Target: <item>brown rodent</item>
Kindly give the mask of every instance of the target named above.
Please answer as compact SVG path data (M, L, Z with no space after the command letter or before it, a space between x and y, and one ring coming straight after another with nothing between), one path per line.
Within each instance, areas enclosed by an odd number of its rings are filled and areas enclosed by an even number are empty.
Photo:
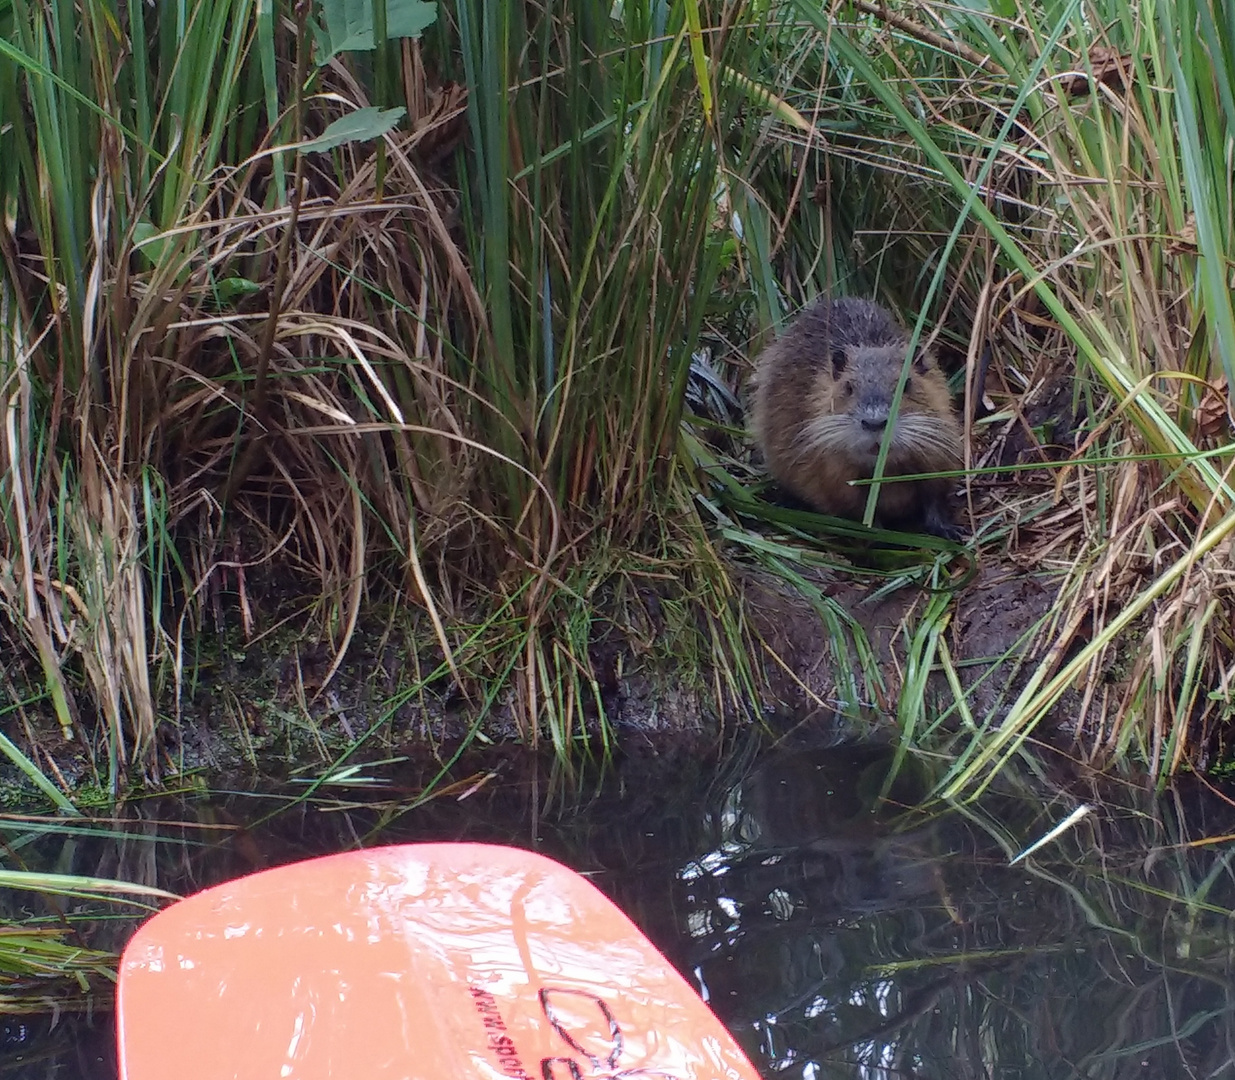
M908 352L908 335L885 308L861 298L819 298L803 309L783 336L761 353L755 375L751 426L768 468L781 486L822 513L861 520L870 487L849 485L849 481L871 477L890 414L891 401ZM893 429L884 477L953 470L961 466L963 437L944 377L930 354L922 351L913 360ZM954 539L962 535L951 514L953 480L946 478L881 484L874 522L882 528L924 531Z

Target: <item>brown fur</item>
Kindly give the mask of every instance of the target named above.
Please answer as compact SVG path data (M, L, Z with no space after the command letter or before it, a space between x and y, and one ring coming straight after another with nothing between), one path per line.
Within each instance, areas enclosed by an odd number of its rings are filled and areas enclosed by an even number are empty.
M756 370L752 409L752 428L769 470L781 486L822 513L861 520L870 488L850 486L848 481L872 477L893 394L908 352L908 336L884 308L860 298L820 298L804 308L783 336L762 352ZM912 362L884 469L885 476L954 470L963 462L961 431L943 375L929 353L919 353ZM953 480L943 479L882 484L874 522L881 527L923 530L952 538L960 534L949 513Z

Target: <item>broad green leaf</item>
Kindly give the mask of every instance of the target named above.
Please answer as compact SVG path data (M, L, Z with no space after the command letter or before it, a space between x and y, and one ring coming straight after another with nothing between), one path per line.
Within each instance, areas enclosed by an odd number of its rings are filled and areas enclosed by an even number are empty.
M157 266L168 250L168 241L166 237L161 237L162 230L146 219L136 223L133 228L133 239L134 247L148 264L152 267Z
M255 294L261 291L262 286L252 280L237 276L232 276L219 281L215 288L215 295L220 304L229 304L241 297Z
M367 51L375 48L374 31L374 0L322 0L321 6L324 26L318 32L318 47L317 60L320 66L339 53L346 51ZM386 0L386 39L416 38L437 19L437 4L428 0Z
M349 142L365 141L377 138L394 128L406 113L405 107L397 107L383 110L372 105L355 111L332 122L319 137L301 144L302 152L323 152Z

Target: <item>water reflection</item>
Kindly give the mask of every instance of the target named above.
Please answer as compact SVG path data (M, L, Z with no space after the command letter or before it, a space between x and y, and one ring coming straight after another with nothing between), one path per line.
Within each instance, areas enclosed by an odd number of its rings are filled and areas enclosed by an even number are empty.
M1133 792L1106 791L1095 818L1029 864L1008 868L1012 837L1031 839L1068 813L1021 798L991 799L979 813L888 819L868 795L882 780L883 761L838 770L828 755L799 754L770 756L729 794L719 845L687 866L682 875L691 909L685 921L695 937L688 955L720 1014L768 1076L897 1078L1219 1077L1235 1075L1231 974L1232 950L1230 853L1218 847L1187 847L1187 837L1229 835L1235 814L1222 798L1200 798L1196 787L1153 805Z
M974 808L929 814L908 811L925 788L910 768L884 793L890 755L883 750L794 747L726 755L682 747L630 756L587 798L548 798L548 773L514 757L464 801L444 796L405 814L318 794L253 828L272 805L247 794L219 795L192 805L193 825L172 825L186 810L168 799L143 804L109 834L66 836L14 822L6 828L8 848L32 868L110 875L187 892L252 870L365 843L468 838L535 848L585 872L618 902L707 998L765 1076L883 1080L1235 1077L1231 846L1196 841L1235 833L1235 813L1227 801L1192 783L1154 801L1132 788L1077 792L1054 800L1009 789ZM20 1019L0 1042L0 1076L102 1079L115 1075L107 1016ZM1065 817L1082 796L1101 809L1026 863L1009 869L1008 857ZM132 930L131 921L97 919L96 907L80 912L86 944L116 948ZM416 772L403 764L397 779L414 789ZM5 903L11 915L27 900Z

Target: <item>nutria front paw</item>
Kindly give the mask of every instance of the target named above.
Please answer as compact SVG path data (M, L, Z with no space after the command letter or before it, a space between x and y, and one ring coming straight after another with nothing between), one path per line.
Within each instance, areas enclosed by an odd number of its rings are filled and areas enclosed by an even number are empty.
M966 531L949 516L945 514L938 505L927 505L921 527L924 532L956 543L963 543L967 538Z

